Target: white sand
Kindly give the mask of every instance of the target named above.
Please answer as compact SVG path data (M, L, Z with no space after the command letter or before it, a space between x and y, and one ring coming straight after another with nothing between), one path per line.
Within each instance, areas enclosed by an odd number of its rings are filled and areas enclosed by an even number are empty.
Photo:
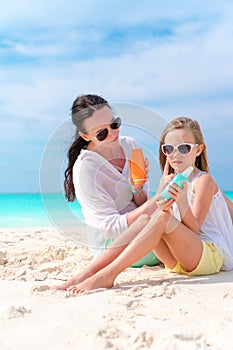
M59 283L88 265L91 259L88 248L76 245L52 229L25 229L0 230L0 350L7 350L48 350L90 349L101 350L106 349L123 350L162 349L166 350L181 349L233 349L233 271L221 273L217 275L192 278L168 273L161 267L135 269L130 267L117 278L115 287L109 290L104 289L83 294L79 296L71 296L65 292L52 292L48 287Z

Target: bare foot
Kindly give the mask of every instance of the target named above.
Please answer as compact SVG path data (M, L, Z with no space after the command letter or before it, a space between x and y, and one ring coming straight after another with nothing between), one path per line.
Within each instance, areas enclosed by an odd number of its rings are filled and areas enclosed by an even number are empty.
M82 293L86 291L93 290L101 288L109 288L113 287L114 283L114 278L113 280L112 276L108 276L104 273L101 271L98 272L84 281L76 285L74 285L67 289L67 291L71 292L73 294L78 294Z
M83 272L80 272L80 273L74 276L68 280L61 284L54 286L51 287L52 290L66 290L70 287L78 284L82 282L87 278L90 277L90 276Z

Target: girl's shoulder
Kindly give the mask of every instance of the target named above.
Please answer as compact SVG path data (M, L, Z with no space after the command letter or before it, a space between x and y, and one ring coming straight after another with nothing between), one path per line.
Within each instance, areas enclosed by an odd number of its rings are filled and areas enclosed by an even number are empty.
M204 191L208 191L209 190L215 194L218 190L218 186L215 181L211 174L203 171L199 171L193 178L192 183L194 192L196 192L196 190L200 188L204 190Z
M202 181L214 181L214 180L210 173L204 171L200 171L196 173L193 177L192 182L194 183L201 180Z

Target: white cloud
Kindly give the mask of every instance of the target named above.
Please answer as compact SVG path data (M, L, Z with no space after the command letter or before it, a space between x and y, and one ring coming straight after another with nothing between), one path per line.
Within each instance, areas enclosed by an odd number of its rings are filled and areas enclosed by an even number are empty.
M230 141L230 130L232 130L232 112L233 50L232 46L233 24L231 19L232 5L230 1L191 1L184 4L183 0L170 2L146 0L144 2L122 1L113 2L92 0L58 1L33 0L27 3L14 0L0 4L0 28L2 35L0 43L0 85L1 93L0 100L1 132L5 140L15 136L18 142L29 134L36 139L46 138L49 133L67 117L73 100L80 93L97 93L114 102L131 102L154 108L170 119L178 115L190 114L201 122L209 140L222 128L227 128L226 132L217 134L225 143Z
M120 0L116 2L105 0L98 0L98 4L95 0L53 0L49 1L43 0L30 0L30 2L25 2L21 0L9 0L1 3L0 20L0 28L6 28L8 25L8 33L10 30L9 23L12 28L19 23L23 25L32 24L51 27L59 25L63 26L76 23L77 26L90 25L99 25L106 28L122 25L128 26L157 20L162 21L176 20L181 21L185 19L199 18L208 20L215 15L219 15L228 11L233 6L229 0L207 0L203 2L202 0L189 1L184 4L184 0L177 0L166 2L162 0L148 0L135 2L134 0Z
M72 100L76 94L90 92L100 93L112 100L117 100L144 103L172 101L188 99L191 104L192 99L210 99L212 95L219 101L218 95L231 92L233 73L232 67L233 53L229 47L226 34L226 41L221 42L221 48L213 44L216 37L215 32L212 38L209 34L191 43L185 42L175 43L171 42L156 46L148 47L141 51L139 44L133 54L126 54L115 57L105 57L82 61L68 60L61 67L60 63L53 66L50 64L36 67L24 65L20 68L8 69L1 73L2 95L0 99L4 100L5 110L14 117L39 120L54 119L62 117L71 104Z

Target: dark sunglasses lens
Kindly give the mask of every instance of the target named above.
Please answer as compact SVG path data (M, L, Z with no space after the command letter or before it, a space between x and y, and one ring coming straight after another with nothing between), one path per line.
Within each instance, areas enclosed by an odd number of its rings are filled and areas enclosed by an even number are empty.
M97 140L99 141L103 141L107 138L108 134L108 129L106 128L102 130L96 135Z
M173 153L174 149L175 148L171 145L163 145L162 148L164 154L167 155L171 155Z
M108 134L108 129L106 128L102 130L96 135L97 140L99 141L103 141L107 138ZM122 118L118 117L110 124L111 129L118 129L121 125L121 119Z
M189 154L191 150L191 146L187 144L182 144L178 146L178 151L182 154Z
M111 129L118 129L121 125L121 119L122 118L118 117L110 124Z

